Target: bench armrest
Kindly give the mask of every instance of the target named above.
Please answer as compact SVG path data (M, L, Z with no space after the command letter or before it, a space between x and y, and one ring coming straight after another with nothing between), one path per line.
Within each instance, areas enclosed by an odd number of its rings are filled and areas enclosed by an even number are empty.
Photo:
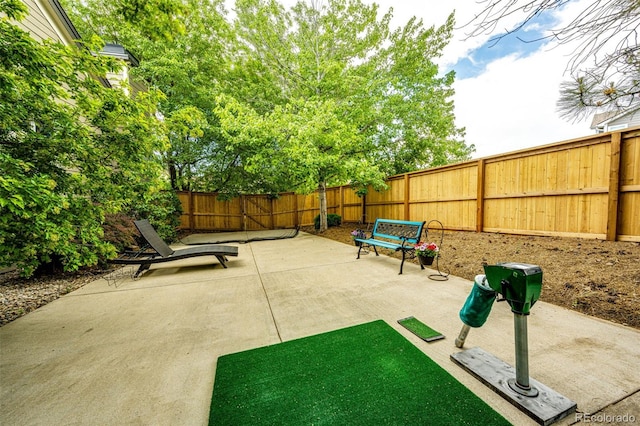
M408 238L406 237L401 237L402 242L401 246L403 250L406 248L410 248L407 246L404 245L408 242Z

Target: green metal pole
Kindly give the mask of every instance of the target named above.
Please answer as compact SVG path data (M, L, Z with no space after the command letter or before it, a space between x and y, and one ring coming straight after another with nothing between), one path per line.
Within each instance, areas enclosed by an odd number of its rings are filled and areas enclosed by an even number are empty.
M538 390L530 386L528 362L528 344L527 321L527 316L522 314L514 313L515 354L516 356L516 378L514 382L513 379L508 381L510 387L515 391L526 396L533 397L538 395Z

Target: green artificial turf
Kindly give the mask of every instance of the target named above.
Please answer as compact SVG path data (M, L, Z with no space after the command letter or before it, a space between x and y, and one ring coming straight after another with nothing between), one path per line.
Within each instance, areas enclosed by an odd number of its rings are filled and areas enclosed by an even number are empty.
M506 420L382 320L368 323L243 352L223 356L218 359L209 420L210 425L415 425L421 424L444 425L509 425Z
M417 319L413 316L399 320L398 319L398 323L425 341L429 342L437 340L444 339L444 335L428 326Z

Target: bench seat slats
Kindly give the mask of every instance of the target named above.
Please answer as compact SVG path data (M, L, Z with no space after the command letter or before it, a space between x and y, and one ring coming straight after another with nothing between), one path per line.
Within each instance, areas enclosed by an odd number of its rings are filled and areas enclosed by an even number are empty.
M355 239L355 242L356 241L367 244L379 246L395 250L398 250L402 248L401 244L394 243L376 239ZM409 246L413 247L413 244Z

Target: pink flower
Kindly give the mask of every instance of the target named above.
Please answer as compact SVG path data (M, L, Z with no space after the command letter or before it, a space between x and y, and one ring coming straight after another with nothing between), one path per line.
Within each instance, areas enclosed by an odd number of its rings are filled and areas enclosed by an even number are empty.
M439 251L439 247L433 242L422 242L422 241L414 246L415 251L417 255L431 256L434 257L438 256Z

